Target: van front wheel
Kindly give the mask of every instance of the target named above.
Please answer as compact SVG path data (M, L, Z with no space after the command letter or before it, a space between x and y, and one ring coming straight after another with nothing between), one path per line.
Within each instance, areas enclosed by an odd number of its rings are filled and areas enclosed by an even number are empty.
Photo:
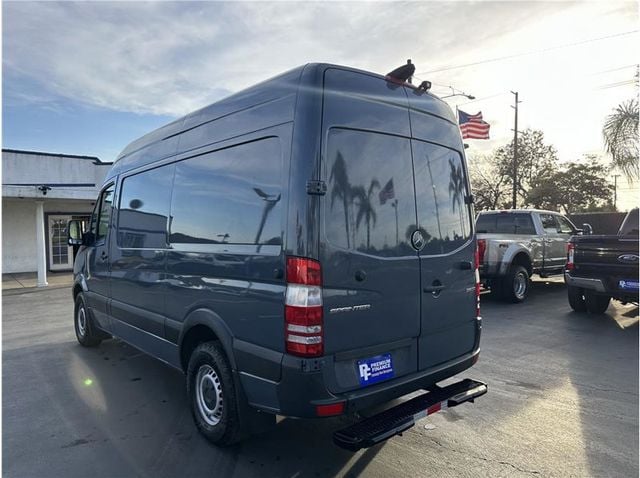
M77 340L83 347L94 347L100 344L102 340L106 337L98 331L94 325L88 309L83 298L82 294L78 294L76 298L74 310L74 327Z
M236 391L231 370L226 357L219 343L214 341L199 344L190 357L187 372L187 388L192 415L198 429L208 440L217 445L230 445L240 440L241 436L240 416Z

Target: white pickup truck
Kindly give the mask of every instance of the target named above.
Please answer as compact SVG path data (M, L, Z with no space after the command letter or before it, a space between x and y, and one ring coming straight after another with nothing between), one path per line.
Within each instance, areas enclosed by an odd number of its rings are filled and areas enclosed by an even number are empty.
M531 275L536 274L543 278L553 275L563 273L566 260L567 243L573 234L591 234L591 227L585 223L582 229L577 228L570 220L556 212L530 209L523 210L488 211L479 213L476 224L481 281L485 287L500 295L504 300L517 303L525 300L529 290Z

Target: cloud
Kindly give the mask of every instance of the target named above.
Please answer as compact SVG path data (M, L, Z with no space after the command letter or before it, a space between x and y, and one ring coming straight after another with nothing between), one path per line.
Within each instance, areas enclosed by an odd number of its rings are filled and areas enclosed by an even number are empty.
M51 2L6 2L3 15L4 65L8 80L19 85L37 83L36 91L21 91L14 85L6 91L14 100L25 101L36 97L41 103L47 94L113 110L178 116L203 106L242 88L309 61L330 61L384 73L404 62L407 57L428 59L419 69L445 64L468 55L470 48L481 42L493 42L512 31L529 16L563 8L559 4L523 3L328 3L112 2L55 3Z

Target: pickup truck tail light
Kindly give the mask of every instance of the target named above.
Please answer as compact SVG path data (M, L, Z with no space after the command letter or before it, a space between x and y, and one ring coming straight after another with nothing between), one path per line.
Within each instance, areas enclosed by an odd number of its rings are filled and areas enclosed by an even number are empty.
M570 242L567 245L567 257L566 270L570 271L574 269L574 262L575 244Z
M480 256L481 252L480 241L486 246L485 240L478 240L477 243L475 253L475 286L476 308L476 317L480 317L480 291L481 287L479 269L481 262Z
M319 262L311 259L296 257L287 257L286 274L287 287L285 297L285 348L287 353L303 357L317 357L323 355L323 319L322 296L322 281L321 266Z
M484 258L486 250L486 240L484 239L479 239L478 238L477 243L477 244L476 267L479 268L481 264L485 263L484 262Z

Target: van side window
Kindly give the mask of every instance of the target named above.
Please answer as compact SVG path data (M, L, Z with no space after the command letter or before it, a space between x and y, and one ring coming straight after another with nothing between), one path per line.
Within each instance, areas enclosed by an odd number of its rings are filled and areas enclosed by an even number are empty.
M98 217L96 242L102 241L106 238L109 226L111 215L114 187L114 183L102 192L100 202L100 209Z
M427 238L427 243L420 254L425 255L435 255L451 252L460 247L470 239L472 230L471 217L469 206L464 200L468 194L466 177L461 155L456 151L420 141L413 141L414 160L419 224Z
M118 212L118 246L122 248L167 248L167 224L170 208L171 190L175 165L172 164L149 170L124 178L121 189Z
M408 139L382 134L333 128L329 134L325 165L325 178L328 189L325 199L325 217L324 224L327 240L337 246L385 257L416 255L410 244L410 237L416 227L414 188L410 144Z
M272 137L195 157L176 163L175 177L171 208L170 244L214 244L218 243L239 244L282 244L282 199L281 195L282 155L279 139Z

